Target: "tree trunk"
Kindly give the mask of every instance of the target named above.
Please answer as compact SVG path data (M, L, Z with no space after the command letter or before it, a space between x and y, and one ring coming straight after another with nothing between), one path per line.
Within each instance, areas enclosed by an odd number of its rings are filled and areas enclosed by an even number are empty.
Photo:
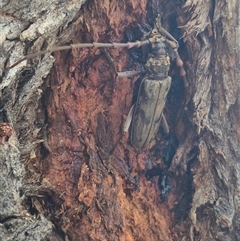
M62 1L25 1L20 4L12 2L2 4L2 33L0 133L1 138L6 136L5 143L0 146L1 175L0 236L2 240L120 240L124 241L157 240L203 240L238 241L240 236L240 121L240 74L240 40L239 1L198 1L194 0L180 1L153 0L149 1ZM36 57L23 62L9 70L9 66L27 54L56 46L78 43L105 42L133 42L140 39L153 25L155 17L160 12L162 17L162 24L179 42L179 50L187 75L182 79L173 60L169 74L173 78L164 112L171 131L166 136L161 129L148 147L141 151L136 151L129 142L127 134L123 136L112 155L111 150L120 137L126 117L136 96L136 87L145 74L130 78L117 78L110 56L118 71L143 70L143 57L140 49L86 48L61 51ZM10 134L2 133L6 125Z

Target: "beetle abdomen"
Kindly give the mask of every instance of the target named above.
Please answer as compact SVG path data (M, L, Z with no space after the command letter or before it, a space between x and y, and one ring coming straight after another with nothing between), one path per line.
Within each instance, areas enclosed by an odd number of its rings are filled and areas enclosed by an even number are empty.
M148 79L146 76L142 81L138 93L138 97L133 116L130 136L130 140L133 147L137 149L142 149L147 146L150 142L155 136L159 128L162 114L166 102L166 98L170 88L171 84L171 77L168 77L162 80L156 80Z

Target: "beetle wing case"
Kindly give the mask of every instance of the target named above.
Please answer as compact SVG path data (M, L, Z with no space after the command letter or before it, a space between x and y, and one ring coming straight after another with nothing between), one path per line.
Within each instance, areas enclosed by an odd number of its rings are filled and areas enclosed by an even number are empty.
M148 145L150 141L154 138L159 128L161 120L163 109L166 102L166 98L170 88L171 84L171 76L161 80L155 80L145 77L142 81L139 88L137 101L134 112L133 117L132 126L130 136L130 140L133 147L137 149L142 149Z

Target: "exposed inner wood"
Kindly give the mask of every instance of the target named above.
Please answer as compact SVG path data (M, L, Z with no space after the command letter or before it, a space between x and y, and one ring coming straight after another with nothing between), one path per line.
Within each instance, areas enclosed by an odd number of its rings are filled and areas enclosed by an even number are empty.
M33 7L30 3L22 8L10 3L3 6L3 19L12 30L4 31L2 39L4 50L2 66L10 66L27 54L63 45L98 42L107 43L124 43L138 41L153 25L155 16L161 12L163 27L179 41L179 54L184 63L185 78L173 60L169 74L172 78L172 85L165 106L164 112L170 132L167 136L161 129L147 148L138 152L130 145L128 132L120 141L112 155L111 150L122 134L124 123L131 107L136 100L137 88L145 73L131 78L117 76L115 72L134 71L144 72L144 57L139 49L104 48L114 61L112 63L100 48L86 48L58 51L53 54L54 58L48 54L21 62L10 70L2 71L0 123L10 123L12 134L0 134L0 138L6 137L0 148L2 194L5 205L0 206L1 234L4 240L25 240L14 237L12 233L19 233L18 237L25 237L28 228L28 237L36 237L41 240L108 240L136 241L169 240L238 240L240 217L240 168L239 164L240 150L239 54L240 48L239 5L237 1L226 2L182 1L114 1L90 1L82 5L78 0L55 5L54 1ZM10 233L10 225L15 230Z

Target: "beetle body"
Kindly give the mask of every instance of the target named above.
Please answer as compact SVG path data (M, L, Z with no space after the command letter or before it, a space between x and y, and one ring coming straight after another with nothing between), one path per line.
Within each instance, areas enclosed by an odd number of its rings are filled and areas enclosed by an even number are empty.
M134 148L138 149L142 149L147 146L150 142L155 136L159 128L161 121L163 109L166 102L166 98L170 88L171 84L171 77L168 77L162 80L157 80L149 79L146 76L142 81L139 89L138 96L133 115L132 124L130 134L130 138L131 144Z
M149 34L155 34L155 37L158 37L158 43L151 44L149 48L150 53L149 53L146 65L147 73L143 79L140 85L138 93L137 100L135 104L134 110L132 118L132 123L130 135L130 140L133 147L137 149L142 149L148 145L155 136L159 128L163 114L163 110L166 102L167 95L171 86L171 77L168 76L168 72L170 67L170 59L167 52L167 48L161 35L157 35L156 31ZM164 131L168 132L167 130Z

